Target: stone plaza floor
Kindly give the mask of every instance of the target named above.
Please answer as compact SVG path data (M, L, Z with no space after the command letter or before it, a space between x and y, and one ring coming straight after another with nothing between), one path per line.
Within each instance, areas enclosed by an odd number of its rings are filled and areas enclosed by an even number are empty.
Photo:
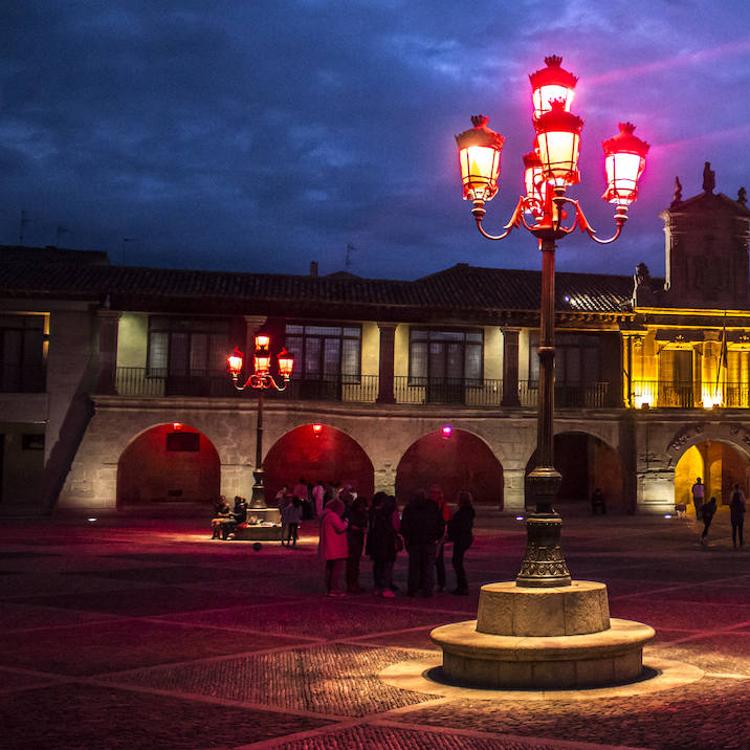
M438 594L430 599L380 599L366 593L337 600L322 596L322 569L315 556L315 524L306 524L299 548L289 550L268 542L255 552L250 543L210 541L208 526L195 521L113 519L6 522L0 526L0 747L8 750L264 748L345 750L351 748L414 748L504 750L583 748L652 748L662 750L750 748L750 550L732 551L727 518L722 512L715 523L709 547L699 547L695 523L683 519L594 517L566 520L563 543L574 578L607 582L612 616L647 622L658 631L645 656L678 660L700 667L706 676L691 685L629 697L525 701L521 696L488 701L399 689L380 680L378 674L389 665L434 654L427 633L437 625L476 617L478 583L513 579L525 545L523 524L508 517L496 529L480 530L467 558L472 597ZM403 584L406 558L401 553L396 580ZM370 583L370 564L363 560L363 584Z

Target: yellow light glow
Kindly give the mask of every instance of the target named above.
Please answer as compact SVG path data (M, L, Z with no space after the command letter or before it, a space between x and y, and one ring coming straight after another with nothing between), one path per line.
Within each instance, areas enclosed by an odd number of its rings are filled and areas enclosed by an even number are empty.
M656 396L653 382L635 381L633 385L633 403L636 408L648 408L656 403Z
M459 151L459 155L464 195L465 200L481 200L488 201L492 199L497 192L500 169L500 151L494 148L483 146L470 146Z
M551 110L550 101L555 100L560 100L564 102L564 110L570 112L574 95L574 90L565 86L557 84L539 86L540 87L532 91L532 99L534 110L534 116L538 118L542 114Z
M255 372L258 374L268 373L270 366L270 355L260 355L256 354L254 358L255 368Z
M270 337L266 334L257 334L255 337L255 341L256 349L268 349L270 342Z

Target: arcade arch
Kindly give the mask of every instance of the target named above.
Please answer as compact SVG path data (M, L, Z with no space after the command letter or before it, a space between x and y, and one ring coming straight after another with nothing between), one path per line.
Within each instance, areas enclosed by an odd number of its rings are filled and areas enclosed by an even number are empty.
M274 443L264 459L264 482L267 500L271 500L284 484L291 488L301 477L310 483L320 479L326 482L340 482L342 486L350 484L361 494L369 498L374 493L374 468L372 462L359 444L344 432L331 426L306 424L295 428L285 434Z
M428 490L432 484L439 484L447 500L453 503L459 490L470 490L476 504L503 509L503 466L485 442L474 434L460 429L454 429L447 438L441 429L423 436L414 442L403 455L398 465L396 475L396 493L400 502L405 502L418 489Z
M187 505L199 503L210 507L220 493L221 467L219 456L212 442L198 429L179 423L168 423L154 426L140 433L125 448L118 459L117 474L116 503L118 508L140 508L170 505Z
M605 496L607 512L623 513L632 510L626 506L623 490L623 472L620 458L616 450L599 438L589 433L575 431L559 433L554 436L554 465L563 477L556 503L563 509L589 511L591 495L596 488L600 488ZM536 450L529 460L526 467L526 478L536 464ZM527 506L532 504L528 483L526 481L525 492Z
M705 501L714 495L717 499L717 505L720 510L727 507L731 496L731 489L734 483L738 483L747 496L750 486L750 460L745 452L735 445L727 441L710 439L692 444L680 457L675 467L674 484L674 505L685 505L689 516L695 518L695 512L691 488L697 477L701 478L706 487L705 492Z

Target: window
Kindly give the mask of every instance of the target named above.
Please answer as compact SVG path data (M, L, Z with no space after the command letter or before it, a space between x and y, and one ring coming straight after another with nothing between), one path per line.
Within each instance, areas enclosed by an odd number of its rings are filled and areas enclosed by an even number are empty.
M595 335L564 333L557 333L555 341L555 380L557 384L577 385L598 383L601 378L600 355L600 338ZM539 375L538 345L539 337L537 332L532 332L530 336L529 358L529 381L538 381Z
M428 381L454 382L470 385L481 385L483 377L483 331L446 331L410 328L409 381L410 385L423 385Z
M200 434L196 432L172 432L166 434L166 451L173 452L200 452Z
M199 377L224 371L226 358L229 347L229 321L225 319L185 319L174 317L158 316L149 319L148 374L155 377L178 376L192 376Z
M45 389L43 356L44 334L44 317L40 315L0 315L0 392L39 392Z
M295 358L293 380L337 381L341 378L342 383L358 383L360 379L361 365L361 327L357 325L345 325L339 326L321 325L287 324L285 330L285 346Z

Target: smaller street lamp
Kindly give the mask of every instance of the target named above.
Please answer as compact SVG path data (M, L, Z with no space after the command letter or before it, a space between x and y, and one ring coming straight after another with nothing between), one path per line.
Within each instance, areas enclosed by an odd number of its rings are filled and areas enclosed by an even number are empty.
M251 388L258 392L258 409L256 431L256 453L255 468L253 472L254 481L249 508L255 510L267 509L263 479L263 391L272 388L277 391L285 391L293 371L294 357L284 349L277 355L278 371L281 378L281 385L271 374L270 336L264 333L258 333L255 337L255 349L253 361L254 369L249 375L244 384L240 384L240 377L243 369L244 355L236 346L231 355L227 356L227 369L231 377L234 388L240 391Z

